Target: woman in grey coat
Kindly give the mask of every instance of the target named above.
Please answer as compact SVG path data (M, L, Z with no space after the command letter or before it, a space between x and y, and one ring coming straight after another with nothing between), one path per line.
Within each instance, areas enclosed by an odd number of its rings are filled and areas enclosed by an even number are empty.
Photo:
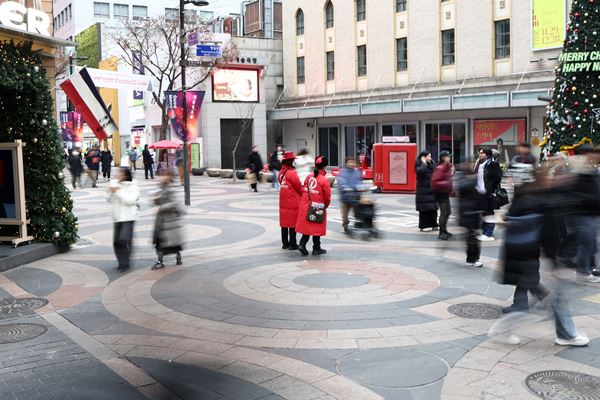
M153 244L155 245L158 258L152 270L164 268L163 257L169 254L176 254L176 265L182 265L182 260L181 253L184 241L183 224L182 218L183 212L176 201L175 195L172 188L173 178L171 174L166 174L161 181L154 203L160 207L157 213L153 238Z

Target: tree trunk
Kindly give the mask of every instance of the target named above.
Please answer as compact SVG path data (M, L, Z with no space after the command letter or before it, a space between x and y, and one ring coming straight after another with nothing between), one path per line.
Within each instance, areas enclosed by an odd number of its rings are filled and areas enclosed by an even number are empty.
M237 177L236 164L235 149L232 153L233 157L232 156L233 160L232 166L233 168L233 182L234 184L237 183Z

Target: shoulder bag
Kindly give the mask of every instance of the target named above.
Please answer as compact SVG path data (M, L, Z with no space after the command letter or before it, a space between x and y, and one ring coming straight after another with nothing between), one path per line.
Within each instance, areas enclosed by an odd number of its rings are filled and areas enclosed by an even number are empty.
M306 186L308 193L309 207L307 212L306 219L308 222L319 223L324 223L324 204L320 203L312 202L310 194L310 188L308 182L311 180L307 180Z

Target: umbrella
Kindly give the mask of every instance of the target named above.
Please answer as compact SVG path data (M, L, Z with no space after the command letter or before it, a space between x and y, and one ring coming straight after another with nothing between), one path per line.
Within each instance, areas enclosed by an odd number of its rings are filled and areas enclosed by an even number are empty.
M163 140L149 145L149 148L154 149L177 149L181 147L181 144L176 143L169 140Z

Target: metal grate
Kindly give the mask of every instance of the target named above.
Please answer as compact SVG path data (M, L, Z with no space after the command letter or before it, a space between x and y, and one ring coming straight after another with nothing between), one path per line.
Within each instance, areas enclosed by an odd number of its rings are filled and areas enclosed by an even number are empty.
M529 375L525 380L525 384L530 391L541 398L555 400L561 399L578 400L600 400L600 378L576 372L560 370L546 370Z
M488 320L499 319L502 315L502 307L496 305L484 303L463 303L450 306L448 309L449 312L455 315L463 318L472 319Z
M46 326L37 324L12 324L8 325L4 325L0 326L0 344L5 344L16 343L33 339L42 335L47 332L48 328Z
M4 300L0 301L0 319L14 318L27 315L31 315L32 311L38 308L40 308L48 304L48 301L46 299L38 298L20 298L16 299Z

